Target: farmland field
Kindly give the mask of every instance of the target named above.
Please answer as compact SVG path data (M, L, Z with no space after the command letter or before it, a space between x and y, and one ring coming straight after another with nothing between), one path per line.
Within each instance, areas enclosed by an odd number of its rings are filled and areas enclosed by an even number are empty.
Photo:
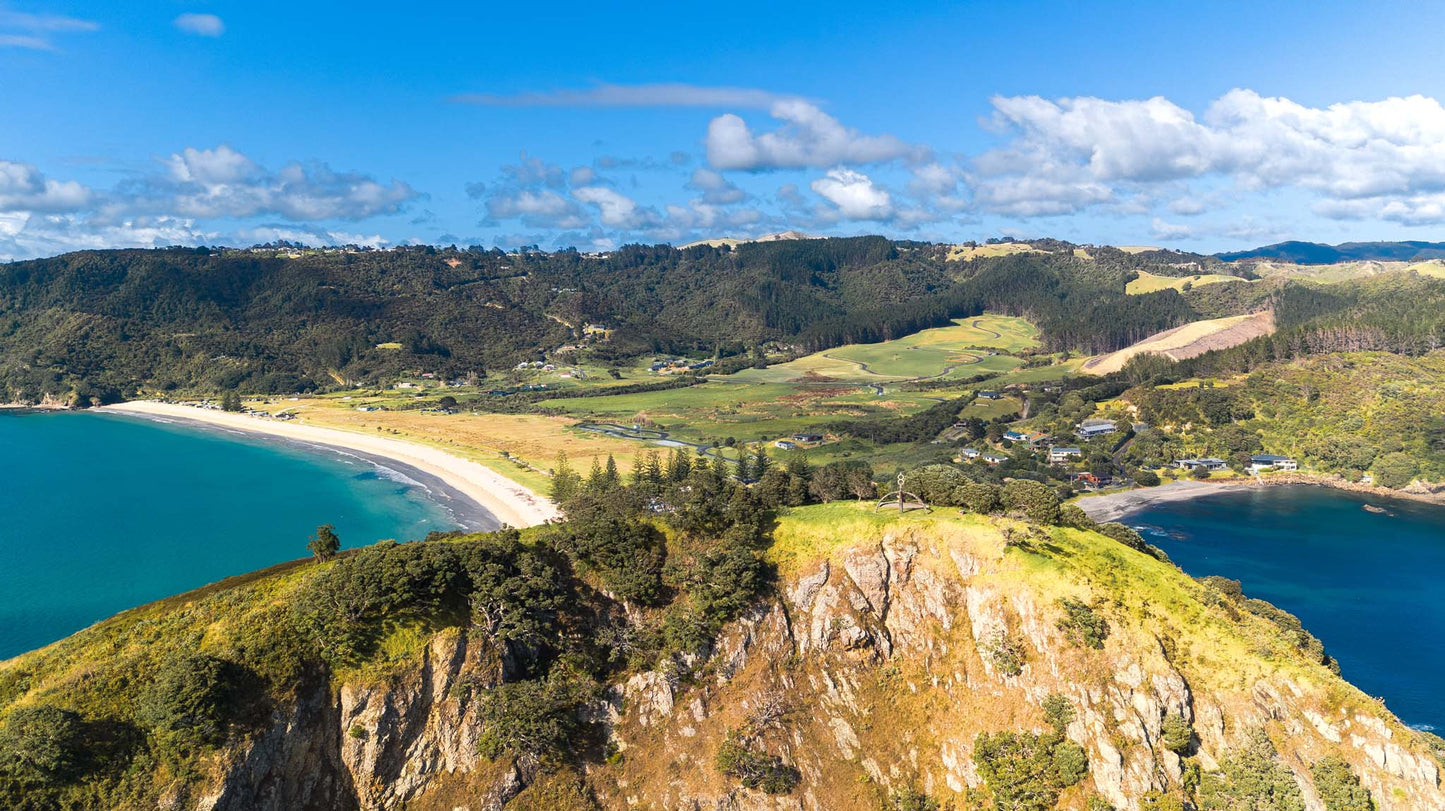
M1139 270L1138 277L1126 285L1126 294L1139 295L1167 289L1183 290L1185 283L1190 284L1194 287L1210 284L1226 282L1246 281L1238 277L1219 274L1207 274L1179 277L1161 276Z
M732 377L751 382L779 382L819 376L833 380L877 384L922 378L951 376L961 377L1008 372L1022 364L1009 354L1038 346L1038 330L1024 319L986 314L977 318L956 319L952 326L929 329L899 339L871 344L851 344L811 355L761 370L747 370Z

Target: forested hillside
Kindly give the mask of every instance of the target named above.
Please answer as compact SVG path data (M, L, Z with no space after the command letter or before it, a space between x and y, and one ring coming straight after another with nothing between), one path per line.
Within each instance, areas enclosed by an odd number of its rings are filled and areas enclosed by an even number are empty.
M1039 326L1045 351L1102 354L1193 320L1274 309L1280 328L1278 335L1199 360L1199 370L1245 370L1260 362L1321 352L1370 349L1415 354L1438 347L1445 324L1445 281L1400 272L1329 287L1288 280L1212 285L1126 296L1125 286L1141 272L1176 277L1205 269L1247 273L1201 256L1163 251L1133 252L1039 240L1025 251L963 258L953 246L861 238L776 241L717 247L628 246L607 254L416 247L385 251L229 250L189 249L94 251L0 266L0 400L33 401L49 395L87 404L158 392L267 394L390 382L405 373L430 373L442 378L484 376L577 342L587 323L610 327L610 340L589 344L587 356L606 365L657 353L739 358L741 368L764 349L800 353L892 339L987 311L1025 317Z

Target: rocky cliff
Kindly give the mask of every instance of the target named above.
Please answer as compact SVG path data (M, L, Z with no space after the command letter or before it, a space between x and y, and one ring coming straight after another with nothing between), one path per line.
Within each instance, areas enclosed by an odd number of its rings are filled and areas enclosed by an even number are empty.
M1049 730L1048 705L1062 696L1073 710L1061 731L1087 755L1087 776L1060 791L1057 808L1139 808L1144 797L1189 796L1199 771L1213 773L1259 729L1267 733L1310 811L1325 810L1309 767L1330 755L1346 762L1383 811L1445 808L1439 757L1430 740L1401 725L1381 704L1348 685L1274 624L1250 614L1172 567L1096 534L1061 528L1044 530L1002 519L934 515L886 519L836 505L786 516L774 532L773 556L781 573L777 592L726 628L709 651L618 680L588 710L605 735L606 750L564 767L566 790L552 777L559 765L486 760L476 753L482 730L471 688L497 684L505 668L463 629L446 628L382 679L340 680L304 692L263 730L211 760L205 790L175 806L223 810L584 808L695 809L874 809L901 790L966 807L985 807L989 792L974 755L980 733ZM797 784L781 794L749 789L717 768L719 750L742 730L752 749L795 771ZM1094 619L1094 636L1082 640L1068 608L1083 605ZM1186 746L1170 740L1166 719L1182 719L1193 732Z

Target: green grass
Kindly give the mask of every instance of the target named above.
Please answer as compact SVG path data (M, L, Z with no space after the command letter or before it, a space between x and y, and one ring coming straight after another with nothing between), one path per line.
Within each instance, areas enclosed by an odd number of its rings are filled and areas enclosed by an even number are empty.
M1182 277L1159 276L1140 270L1138 277L1126 285L1126 293L1132 295L1145 294L1170 289L1182 291L1186 282L1193 287L1223 282L1246 281L1237 277L1220 274L1205 274Z
M763 370L747 370L732 377L751 382L780 382L813 376L821 376L837 380L878 384L902 380L948 376L964 378L977 375L1011 371L1020 365L1020 360L1009 355L1038 347L1038 329L1023 319L996 315L985 315L976 318L958 319L950 326L925 330L902 338L873 344L853 344L831 349ZM1000 354L987 355L990 350Z

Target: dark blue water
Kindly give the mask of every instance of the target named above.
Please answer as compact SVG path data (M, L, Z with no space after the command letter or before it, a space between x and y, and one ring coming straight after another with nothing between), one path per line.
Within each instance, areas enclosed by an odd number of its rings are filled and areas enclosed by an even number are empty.
M124 609L279 562L307 556L306 543L318 524L333 523L345 547L363 545L383 538L410 539L454 527L454 521L415 480L357 458L218 431L94 413L22 413L0 410L0 659L41 646Z
M1370 695L1384 698L1388 707L1405 722L1423 728L1445 729L1445 550L1445 507L1364 496L1321 488L1302 486L1263 488L1161 505L1124 518L1191 575L1219 575L1242 581L1245 594L1268 601L1296 615L1340 663L1344 677ZM1362 508L1368 503L1388 509L1389 515L1374 514Z

